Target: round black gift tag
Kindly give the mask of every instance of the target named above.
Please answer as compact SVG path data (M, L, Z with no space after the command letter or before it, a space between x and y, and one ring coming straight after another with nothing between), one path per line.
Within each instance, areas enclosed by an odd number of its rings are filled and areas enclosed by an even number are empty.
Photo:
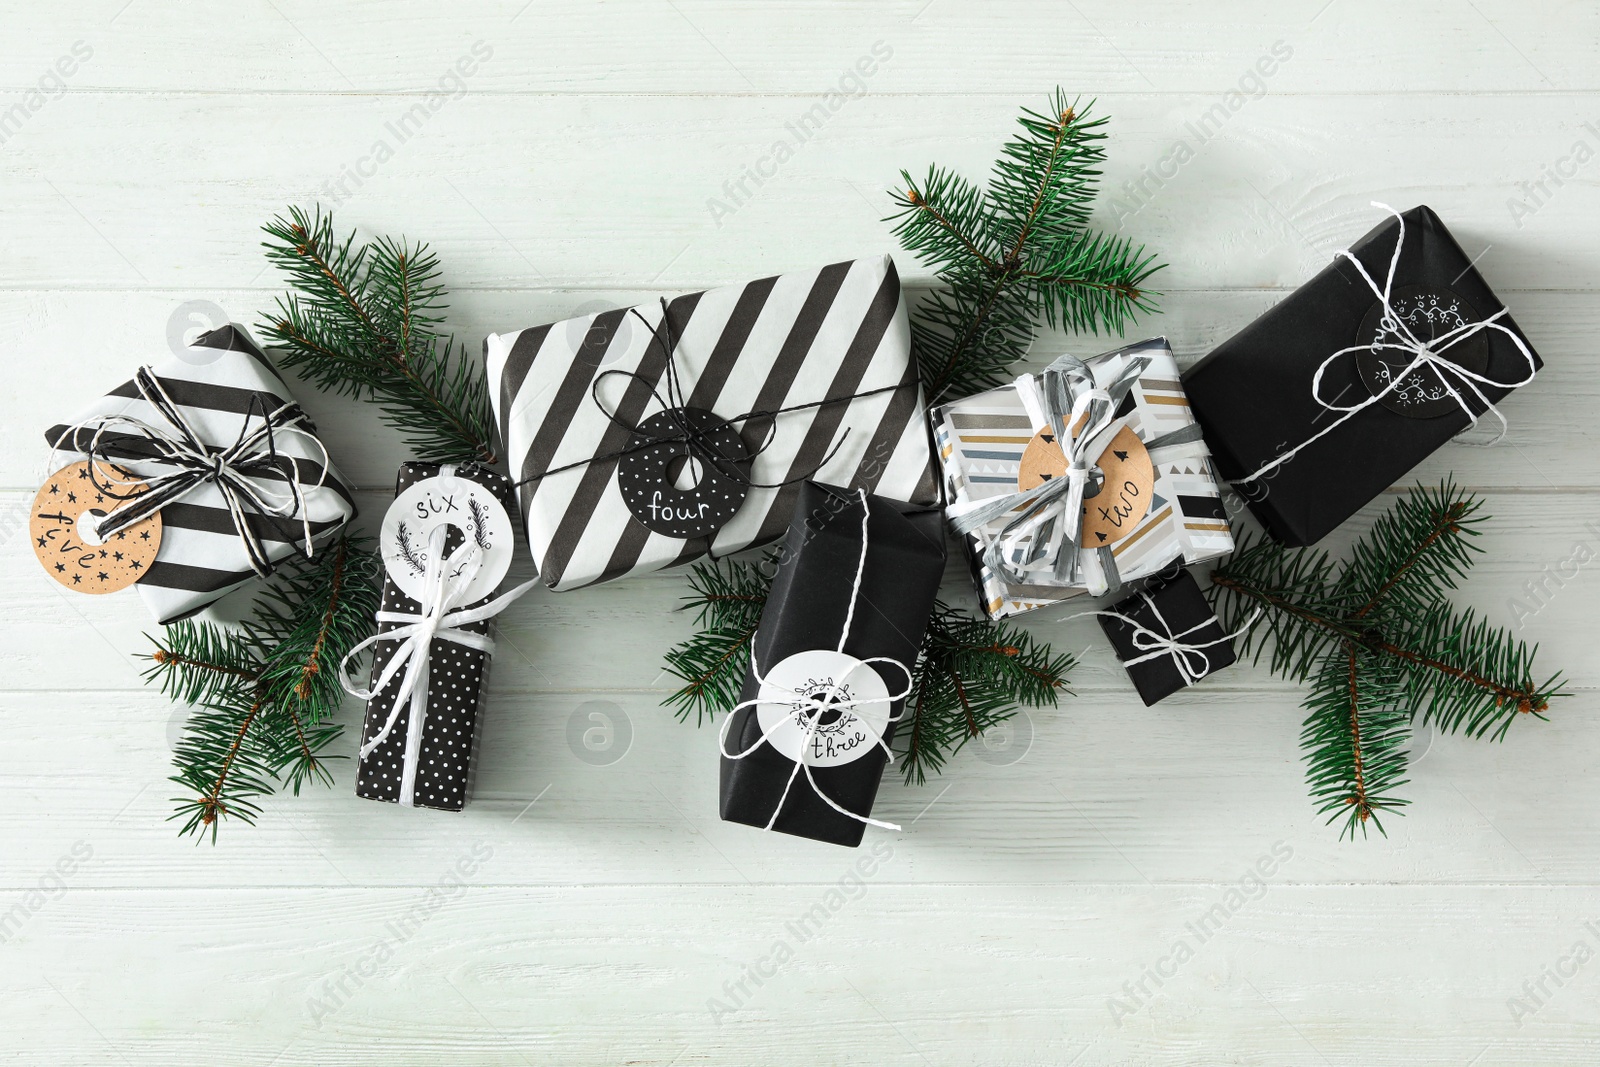
M1357 353L1357 364L1364 383L1386 408L1411 418L1433 418L1462 410L1437 369L1430 366L1419 367L1386 393L1382 392L1413 359L1413 352L1399 348L1376 347L1380 342L1399 343L1400 335L1386 322L1382 303L1376 301L1364 316L1355 343L1366 346ZM1389 303L1417 340L1426 344L1461 327L1481 321L1481 317L1463 298L1446 288L1428 285L1396 286ZM1489 341L1486 331L1481 330L1436 352L1442 358L1477 374L1486 374L1489 360ZM1464 396L1472 395L1456 380L1450 383Z
M713 535L732 518L747 496L751 459L741 436L730 423L706 409L687 407L658 413L640 424L617 468L623 500L635 518L653 532L684 539ZM690 454L689 445L680 438L679 418L701 436L693 465L698 469L699 481L688 489L679 489L674 483ZM633 450L651 439L655 443Z

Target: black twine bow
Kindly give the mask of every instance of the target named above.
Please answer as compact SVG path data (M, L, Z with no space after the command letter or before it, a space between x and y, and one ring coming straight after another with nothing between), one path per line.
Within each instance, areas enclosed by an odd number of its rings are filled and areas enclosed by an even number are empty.
M683 456L707 464L747 488L776 489L809 479L829 463L840 450L850 432L850 427L819 462L803 473L772 483L756 482L739 466L764 452L776 440L776 416L812 409L919 386L916 376L896 384L795 405L749 411L722 421L731 425L767 419L767 432L761 444L743 456L730 456L724 452L714 436L720 425L703 428L693 424L686 413L684 396L674 359L677 341L673 334L667 300L661 297L662 315L660 326L652 326L635 307L629 311L649 328L655 343L660 344L665 355L664 374L668 398L664 402L655 385L638 372L614 369L604 371L591 382L591 399L612 423L623 427L636 437L623 447L543 471L513 483L519 486L596 462L610 460L672 442L681 443ZM609 375L625 376L643 384L673 423L674 429L664 435L644 433L606 408L599 395L600 382Z
M123 502L97 523L96 533L102 540L145 519L206 484L216 484L256 575L266 577L274 566L249 518L250 510L271 521L301 517L306 557L312 554L312 531L305 498L306 490L323 486L329 461L304 411L291 401L268 413L260 394L253 394L236 440L222 450L206 445L149 367L141 367L133 380L141 395L165 420L170 430L124 414L97 416L71 428L61 436L77 445L80 432L93 427L93 435L86 449L90 481L98 492ZM274 433L298 433L312 441L323 453L320 473L314 486L302 485L295 459L278 451ZM112 449L126 457L160 463L168 469L149 477L109 478L102 484L99 465L120 472L111 455ZM101 441L107 432L125 427L144 440ZM286 482L286 492L275 492L257 483L263 478ZM141 486L123 492L113 486ZM251 429L254 417L261 422Z

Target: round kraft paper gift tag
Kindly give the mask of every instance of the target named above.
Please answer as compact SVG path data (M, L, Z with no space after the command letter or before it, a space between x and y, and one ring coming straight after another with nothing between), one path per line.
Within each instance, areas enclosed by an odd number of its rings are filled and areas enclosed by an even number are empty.
M1081 521L1080 544L1091 547L1102 547L1112 544L1131 533L1145 517L1153 497L1154 468L1145 445L1128 425L1123 424L1094 464L1098 472L1098 488L1092 483L1087 486ZM1026 491L1054 478L1064 476L1066 469L1065 456L1051 429L1047 427L1037 433L1025 449L1019 469L1018 490Z
M428 562L430 538L436 527L453 526L464 540L476 544L481 554L479 569L469 584L464 603L471 603L492 594L509 571L514 547L512 520L496 495L488 488L466 478L443 474L416 482L400 493L385 514L380 531L381 551L386 571L403 593L420 602Z
M1411 418L1433 418L1462 410L1439 371L1430 366L1420 367L1403 377L1395 387L1383 392L1415 357L1410 350L1379 346L1401 342L1399 324L1387 318L1382 302L1375 302L1362 320L1355 343L1366 346L1357 352L1357 365L1364 384L1390 410ZM1464 299L1448 289L1439 286L1413 285L1396 287L1389 300L1397 318L1417 341L1427 344L1462 327L1481 321L1481 316ZM1485 374L1489 364L1489 339L1487 331L1482 330L1438 350L1440 357L1478 375ZM1460 382L1450 383L1460 390Z
M829 767L850 763L872 751L888 726L891 713L888 688L873 667L849 655L831 650L812 650L789 656L768 671L758 694L757 719L767 742L788 759L817 767ZM818 712L813 706L797 702L797 695L821 701L830 706ZM821 717L806 744L812 715Z
M629 442L628 451L620 458L617 474L623 499L631 514L650 531L682 539L712 536L732 519L748 495L751 458L739 432L728 422L707 409L688 407L659 412L642 423ZM680 418L700 439L693 451L708 458L691 457L680 435Z
M88 460L69 465L51 475L37 493L29 524L35 553L49 575L65 587L80 592L98 594L114 592L138 582L154 560L161 544L162 524L159 512L102 540L94 531L99 521L124 501L107 495L93 483ZM117 481L108 487L120 494L138 494L149 488L142 482L122 480L133 477L121 469L102 465L95 474L104 486L108 475Z

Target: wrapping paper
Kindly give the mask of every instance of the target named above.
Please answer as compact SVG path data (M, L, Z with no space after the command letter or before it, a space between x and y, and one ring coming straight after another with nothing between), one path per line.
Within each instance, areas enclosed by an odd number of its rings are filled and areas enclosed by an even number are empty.
M186 618L257 577L219 489L207 483L161 509L162 539L156 559L136 586L150 610L162 625ZM199 337L182 360L175 357L151 365L156 379L207 445L219 450L233 443L246 423L259 426L261 412L277 409L293 398L270 362L240 326L226 326ZM303 537L302 515L310 519L314 544L328 539L357 513L350 486L331 465L324 467L322 454L297 434L281 434L273 442L278 452L295 458L301 484L307 487L304 510L291 519L250 514L247 519L262 541L268 558L275 562L302 551L294 543ZM98 399L68 423L57 424L45 433L47 443L57 448L56 463L89 445L92 432L70 429L97 416L126 415L158 426L165 420L129 380ZM150 455L141 438L108 434L110 458L135 474L152 474L162 469L159 461L136 458Z
M1234 542L1216 478L1202 443L1194 442L1183 459L1155 464L1154 496L1142 520L1110 548L1118 578L1127 583L1156 573L1177 559L1190 565L1232 552ZM1015 386L1008 385L933 409L931 420L949 501L983 500L1016 492L1023 451L1038 430ZM1129 356L1146 355L1151 361L1117 412L1118 420L1146 443L1194 424L1169 344L1160 337L1087 359L1098 378ZM992 618L1012 616L1090 592L1092 582L1104 580L1093 553L1085 553L1081 581L1059 586L1046 571L1028 583L1009 582L983 564L984 551L1005 522L1001 519L962 538L986 614Z
M787 658L814 649L836 650L848 615L852 623L842 651L858 660L887 656L913 669L945 565L946 551L940 510L874 496L868 497L868 549L856 611L850 612L853 585L860 562L862 514L853 494L837 487L806 483L799 498L755 640L753 667L768 675ZM777 808L773 830L851 847L860 845L865 824L829 808L802 774L795 775L795 762L764 741L755 707L735 710L727 734L727 750L738 752L760 743L748 757L721 761L720 812L724 820L765 827ZM812 769L818 786L836 802L859 815L870 815L887 757L877 745L864 745L857 759ZM890 665L872 664L890 694L906 685L904 674ZM754 700L761 689L753 669L746 679L740 701ZM895 725L891 721L882 736L892 743ZM901 701L892 704L892 717L904 710ZM794 779L786 799L782 794L792 775Z
M564 590L693 561L710 551L722 555L782 537L800 492L799 481L776 489L752 488L733 518L711 536L675 537L650 530L629 511L619 481L617 456L638 424L663 410L667 353L652 327L675 338L671 360L689 407L709 410L722 419L899 385L903 388L735 426L752 452L772 433L770 445L755 457L750 479L761 484L809 478L930 505L938 500L900 281L890 258L879 256L678 297L666 305L642 305L487 338L486 360L496 418L517 489L527 537L542 580L553 589ZM540 478L549 470L577 463L575 467Z
M1312 397L1312 380L1319 366L1335 352L1365 341L1361 329L1380 306L1351 263L1338 258L1288 297L1188 370L1183 383L1223 477L1236 483L1325 427L1337 416ZM1449 401L1422 418L1378 402L1356 414L1273 471L1238 488L1271 536L1288 545L1312 545L1469 425L1468 415ZM1405 233L1394 284L1413 301L1421 288L1436 308L1460 300L1481 320L1505 309L1438 215L1424 205L1403 213ZM1351 246L1350 251L1382 285L1400 232L1400 222L1391 217ZM1529 373L1528 363L1507 335L1485 329L1484 367L1494 380L1516 383ZM1323 396L1348 401L1375 393L1356 359L1332 362L1322 384ZM1510 393L1509 388L1487 388L1483 393L1493 403ZM1508 315L1496 321L1527 341ZM1543 365L1534 352L1534 370Z

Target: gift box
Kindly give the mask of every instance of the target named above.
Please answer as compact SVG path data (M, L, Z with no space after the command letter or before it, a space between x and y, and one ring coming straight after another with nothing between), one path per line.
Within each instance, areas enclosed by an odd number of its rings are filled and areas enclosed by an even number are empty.
M485 348L492 401L534 559L543 582L561 591L736 551L782 537L804 480L813 479L928 505L938 500L899 277L889 256L878 256L488 337ZM700 482L673 476L692 455L698 466Z
M801 490L754 642L752 661L738 704L723 722L719 813L727 820L851 847L858 846L869 821L871 811L944 568L946 551L940 510L837 487L807 482Z
M141 369L137 375L97 400L71 423L54 425L44 435L55 452L86 455L108 480L127 474L147 480L152 490L136 503L160 515L160 546L136 587L162 625L190 616L253 579L270 573L276 561L311 550L356 515L351 488L330 462L312 423L292 398L282 379L242 327L231 324L202 335L182 354Z
M408 461L397 477L396 500L387 513L379 537L385 570L377 634L351 652L347 665L368 648L374 648L368 689L357 689L346 677L345 688L366 701L355 793L362 798L446 810L461 810L468 799L482 693L493 648L490 636L494 615L533 583L496 596L513 550L512 489L506 476L476 463L460 466Z
M1096 614L1105 633L1147 707L1237 661L1234 647L1192 575L1186 570L1178 569L1175 574L1164 574L1150 580L1141 591Z
M1023 375L1017 382L934 408L930 416L952 517L1010 499L1018 505L969 531L959 531L987 616L1001 619L1090 592L1097 595L1158 572L1176 560L1190 565L1228 554L1234 544L1218 481L1190 410L1167 339L1156 338L1080 361L1064 359L1090 376L1077 391L1116 386L1108 421L1081 448L1096 449L1092 464L1100 474L1099 492L1084 499L1075 541L1083 542L1071 569L1058 568L1057 546L1029 565L1019 562L1044 543L1068 537L1060 520L1014 537L1006 531L1030 506L1020 494L1061 473L1064 456L1040 403L1041 375ZM1011 575L995 564L997 559L1017 563ZM1137 497L1123 491L1127 481L1137 482Z
M1379 224L1305 284L1188 370L1183 383L1221 472L1239 491L1271 535L1289 546L1314 544L1531 377L1543 363L1459 244L1433 210L1421 205Z

